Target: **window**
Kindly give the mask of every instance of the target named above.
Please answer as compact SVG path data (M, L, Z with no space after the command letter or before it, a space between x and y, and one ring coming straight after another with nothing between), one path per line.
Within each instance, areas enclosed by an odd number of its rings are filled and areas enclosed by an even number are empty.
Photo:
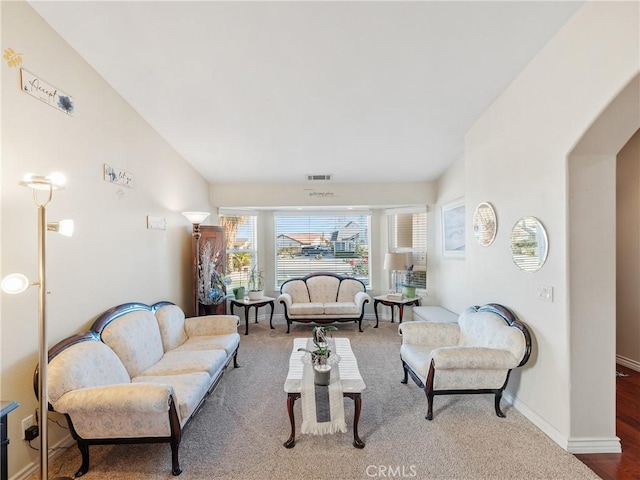
M317 271L331 272L356 278L370 286L369 259L369 233L371 216L369 212L363 212L347 214L343 212L329 212L301 215L294 212L276 212L275 217L276 275L277 285L281 285L285 280Z
M228 293L231 288L242 285L247 286L249 272L254 265L257 265L257 250L256 233L257 215L244 212L239 212L223 211L220 215L220 225L224 228L225 232L227 262L226 269L227 275L231 277L232 282L227 288Z
M426 290L427 286L427 215L426 208L422 208L410 209L387 210L389 229L389 247L391 252L400 253L407 253L412 262L413 267L412 272L405 275L404 283L413 285L422 290Z

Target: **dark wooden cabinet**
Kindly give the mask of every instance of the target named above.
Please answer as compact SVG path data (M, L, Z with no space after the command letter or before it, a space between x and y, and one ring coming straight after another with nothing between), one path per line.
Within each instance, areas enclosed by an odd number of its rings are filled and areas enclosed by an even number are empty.
M218 226L201 226L196 230L194 229L192 244L193 258L193 287L194 309L196 316L214 314L225 315L227 311L226 302L226 286L224 282L226 266L226 252L225 233L223 228Z

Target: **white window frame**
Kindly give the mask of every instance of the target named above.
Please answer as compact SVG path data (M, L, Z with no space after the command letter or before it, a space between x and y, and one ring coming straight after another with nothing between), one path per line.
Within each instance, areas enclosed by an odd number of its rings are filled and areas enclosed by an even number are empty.
M403 253L410 254L414 261L414 269L417 271L425 271L425 281L424 286L419 286L416 290L421 294L426 294L428 289L428 274L427 266L429 245L428 244L428 208L425 206L408 207L389 209L384 210L387 217L388 233L388 242L389 252L394 253ZM424 224L425 228L424 235L424 248L397 244L397 225L398 215L407 215L424 214Z
M226 252L227 258L226 274L232 278L232 282L227 288L228 293L232 287L236 287L241 285L247 287L248 280L250 271L254 266L258 265L258 230L257 226L258 216L258 212L253 210L242 210L220 209L218 213L220 218L225 217L247 217L251 219L249 225L251 232L249 241L252 241L252 248L228 248L229 240L225 231ZM250 257L250 263L238 271L229 271L229 256L237 253L247 253ZM220 224L223 224L221 219Z
M286 232L278 232L278 224L279 218L288 217L365 217L366 223L366 257L359 260L356 256L352 257L345 254L344 260L353 259L355 263L345 262L341 260L343 254L330 251L327 256L324 251L319 253L318 259L331 256L335 262L327 262L322 271L332 271L339 274L353 276L363 281L367 289L371 288L371 270L369 260L371 252L371 232L372 210L355 209L342 209L330 210L305 210L301 211L279 210L273 212L274 238L274 272L276 288L280 287L281 283L287 279L304 275L320 269L311 267L313 261L309 261L310 267L306 269L302 264L296 268L297 272L293 275L282 275L279 266L279 261L283 261L284 257L288 256L289 261L299 259L303 261L308 258L303 254L292 251L282 255L281 248L282 242L278 242L278 236ZM330 232L306 232L310 233L332 233ZM335 242L341 244L345 242ZM361 273L366 270L366 274Z

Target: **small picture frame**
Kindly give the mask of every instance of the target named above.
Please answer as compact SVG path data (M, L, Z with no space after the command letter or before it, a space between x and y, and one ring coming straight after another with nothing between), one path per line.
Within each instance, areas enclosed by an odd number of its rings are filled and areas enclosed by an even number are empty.
M465 230L465 208L464 197L446 204L442 206L442 253L444 257L464 258L466 249Z

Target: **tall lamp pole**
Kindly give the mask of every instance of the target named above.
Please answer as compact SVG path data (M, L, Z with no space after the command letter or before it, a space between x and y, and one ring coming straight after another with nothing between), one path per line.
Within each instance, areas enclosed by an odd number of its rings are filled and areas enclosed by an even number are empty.
M38 210L38 281L31 284L23 274L9 274L2 282L2 290L8 293L19 293L24 291L31 285L37 285L39 290L38 299L38 345L39 353L38 376L38 389L40 428L40 479L48 479L48 400L47 387L48 353L46 303L46 269L47 231L54 231L66 236L71 236L73 232L73 220L65 220L58 222L47 223L46 208L52 198L53 190L63 189L64 177L54 174L47 176L40 176L29 174L19 184L33 189L33 198ZM44 192L44 198L40 199L38 195L39 190ZM55 477L60 480L65 479L71 480L70 477Z

